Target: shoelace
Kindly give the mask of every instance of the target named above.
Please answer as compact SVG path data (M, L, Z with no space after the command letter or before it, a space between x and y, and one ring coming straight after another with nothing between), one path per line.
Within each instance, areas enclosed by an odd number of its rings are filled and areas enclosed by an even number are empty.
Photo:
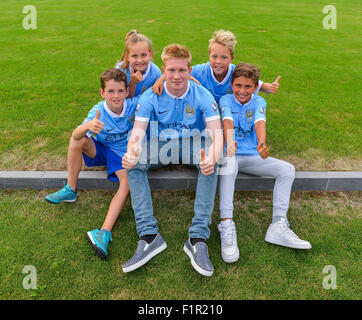
M289 223L285 223L284 225L283 223L283 228L286 233L297 239L299 239L299 238L289 226Z
M221 227L222 230L221 235L222 242L223 242L228 246L232 245L233 243L235 232L235 228L232 226L228 226L230 227Z

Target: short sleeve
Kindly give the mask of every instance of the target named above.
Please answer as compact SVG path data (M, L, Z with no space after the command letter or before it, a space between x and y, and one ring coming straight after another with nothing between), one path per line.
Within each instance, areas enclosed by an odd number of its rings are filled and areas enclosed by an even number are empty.
M219 104L220 108L221 116L222 120L226 120L226 119L234 121L233 120L233 118L231 108L229 101L228 96L223 96L220 100Z
M153 99L151 98L149 92L153 89L148 89L145 93L141 95L138 101L135 111L135 120L137 121L148 122L151 118L153 110L154 110Z
M256 103L254 112L255 114L254 119L254 123L255 123L262 120L265 121L266 121L266 107L267 109L266 101L262 98L260 96L258 100L257 98L257 103Z

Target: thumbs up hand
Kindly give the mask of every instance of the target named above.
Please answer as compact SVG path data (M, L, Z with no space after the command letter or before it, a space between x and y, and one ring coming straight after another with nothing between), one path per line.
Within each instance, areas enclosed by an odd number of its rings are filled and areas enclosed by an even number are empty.
M130 141L127 147L127 151L124 155L122 159L122 165L124 169L130 169L136 166L137 163L139 159L140 152L140 148L138 144L139 137L137 135L134 141Z
M135 71L135 70L133 67L131 70L130 83L132 84L136 84L140 82L141 82L143 77L141 72L139 71Z
M96 110L96 116L88 123L89 125L89 130L94 133L96 134L100 133L103 129L104 128L104 124L103 122L99 120L100 116L100 111L98 110Z
M278 93L277 92L279 88L279 81L281 77L280 74L276 79L271 85L271 86L270 90L272 94Z
M213 174L214 172L214 168L215 164L209 156L205 156L205 150L203 149L201 149L200 154L200 167L202 174L207 175Z

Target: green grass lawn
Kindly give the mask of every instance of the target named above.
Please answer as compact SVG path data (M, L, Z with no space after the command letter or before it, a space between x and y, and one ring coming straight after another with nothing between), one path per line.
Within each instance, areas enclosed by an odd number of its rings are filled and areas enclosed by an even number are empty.
M255 193L237 192L235 196L235 217L241 258L235 264L226 264L221 260L219 235L217 230L218 216L218 200L216 199L210 238L208 242L210 256L214 266L214 275L210 278L199 275L192 267L188 258L182 249L193 214L194 192L153 192L155 210L161 231L168 245L167 249L141 268L128 274L122 273L122 264L132 256L138 242L132 209L128 201L113 230L113 242L109 245L109 257L103 262L97 257L86 239L86 232L101 225L114 192L81 191L78 200L75 204L51 205L43 200L46 191L2 191L0 193L0 249L0 299L203 299L361 299L361 193L293 193L288 217L292 227L299 236L310 241L313 248L307 251L290 249L269 244L264 241L264 235L271 220L272 204L272 193ZM37 273L37 289L23 289L23 280L26 275L22 271L26 265L35 266ZM322 272L326 265L333 265L337 270L336 289L324 289L322 283L327 274Z
M2 133L0 148L0 168L4 170L65 170L67 147L71 131L82 122L91 107L101 100L98 92L100 75L104 70L113 66L120 57L123 50L125 33L134 28L147 35L153 40L155 53L154 60L157 65L161 65L160 54L163 47L169 43L176 42L187 45L192 52L194 64L208 61L207 47L214 30L222 28L233 31L238 39L234 62L247 61L260 67L262 80L271 82L280 74L282 78L280 91L276 96L266 95L268 105L268 141L272 156L291 161L298 170L360 170L361 104L359 98L361 94L361 40L360 1L354 0L339 1L335 3L337 10L337 30L325 30L322 26L324 1L306 0L288 0L228 1L187 0L170 2L165 0L143 1L75 1L35 0L31 2L37 9L37 30L25 30L22 26L24 16L22 8L30 3L23 1L7 1L2 3L0 19L0 129Z

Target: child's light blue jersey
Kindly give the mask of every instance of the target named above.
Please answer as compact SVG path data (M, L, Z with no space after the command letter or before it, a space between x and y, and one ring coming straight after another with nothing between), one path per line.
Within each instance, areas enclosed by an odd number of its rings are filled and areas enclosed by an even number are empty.
M161 72L158 66L156 65L151 61L148 66L143 75L143 80L136 85L135 97L140 95L149 88L153 86L153 85L161 76ZM131 74L131 67L130 65L128 69L120 69L122 62L121 62L117 64L116 68L124 72L127 76L127 82L129 85Z
M220 119L220 115L218 106L215 100L208 90L192 81L188 81L188 88L184 95L180 97L176 97L169 93L164 82L164 89L161 97L153 93L152 88L149 89L140 97L136 113L136 120L146 122L151 121L157 121L158 131L154 132L153 123L151 127L151 136L157 136L163 138L172 138L170 139L185 138L195 135L202 132L205 128L205 122Z
M135 116L135 111L137 106L138 98L134 97L125 100L122 113L119 115L111 111L107 105L106 101L101 101L90 110L87 117L83 122L83 124L92 120L96 115L96 111L99 110L100 114L99 120L104 123L104 127L102 131L95 135L95 139L103 144L121 157L127 151L128 135L129 132L133 127ZM90 137L93 133L89 130L86 136Z
M237 148L236 155L260 155L256 148L258 144L255 128L255 123L259 121L266 121L266 102L264 98L254 94L248 103L243 105L238 101L233 94L224 95L220 100L220 108L222 116L222 120L228 119L234 121L234 141L237 140Z
M195 78L206 88L211 92L218 104L221 97L227 94L232 94L232 89L231 83L232 73L235 68L235 64L229 64L229 68L227 73L224 79L220 83L215 77L213 71L209 62L201 64L198 64L192 67L191 75ZM255 93L257 95L260 89L263 84L263 82L259 80L259 85Z

